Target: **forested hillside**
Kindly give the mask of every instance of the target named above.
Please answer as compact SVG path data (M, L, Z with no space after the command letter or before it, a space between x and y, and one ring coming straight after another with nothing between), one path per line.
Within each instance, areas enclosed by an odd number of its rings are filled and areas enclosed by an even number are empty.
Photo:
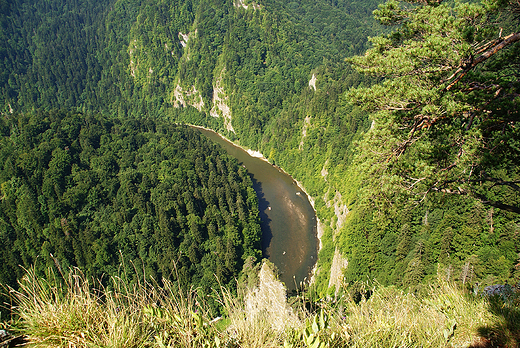
M0 283L13 286L25 271L19 266L27 268L35 266L37 273L54 266L64 271L73 266L79 267L87 276L102 279L103 275L127 274L145 278L178 280L184 287L197 286L209 293L211 289L234 281L247 258L257 260L260 255L260 229L256 196L247 172L222 150L194 130L159 120L109 119L98 115L54 111L8 115L0 120L1 204L0 214L1 256Z
M419 279L441 275L467 285L499 283L518 283L520 279L520 243L519 234L520 192L519 153L520 89L520 28L519 24L520 4L516 1L448 2L425 2L415 7L389 0L374 12L375 19L393 28L391 33L370 38L373 47L363 55L348 59L357 71L380 78L382 82L369 87L351 88L346 95L348 100L371 112L372 126L359 145L353 169L363 177L359 184L364 192L358 196L361 205L371 206L379 230L369 234L367 249L381 258L396 255L385 263L393 266L389 282L410 286L420 283ZM359 260L361 270L368 263L369 272L378 273L378 260L372 261L363 254L350 260ZM397 241L392 250L377 247L388 243L395 236ZM348 267L347 278L353 280L359 276Z
M332 292L335 285L374 281L417 290L439 274L468 285L519 281L520 219L514 207L518 207L518 125L518 41L509 43L481 69L469 60L504 42L504 37L519 30L515 1L458 4L420 1L400 5L393 1L379 9L377 21L371 15L381 1L257 1L165 0L43 1L5 0L0 2L0 102L4 121L11 127L4 141L13 141L12 130L18 118L31 125L61 114L72 114L74 120L92 117L132 132L129 122L146 128L147 121L125 121L141 117L208 126L246 147L258 150L301 182L312 198L320 221L321 248L315 289L322 295ZM37 224L52 234L72 228L83 234L110 220L112 233L123 234L109 252L99 249L99 271L115 259L136 228L142 229L149 208L139 207L139 194L127 193L121 207L94 213L86 220L80 220L90 196L79 188L64 196L76 181L73 164L62 163L71 183L51 186L43 173L38 179L50 194L31 192ZM252 255L256 239L247 240L248 233L256 236L256 216L245 220L237 206L222 197L231 215L238 210L238 217L227 221L225 213L211 212L224 220L201 227L211 242L188 239L171 253L203 261L202 251L221 253L210 235L214 227L222 237L223 248L237 246L234 232L249 247L233 255L225 249L231 261L223 261L223 270L185 267L192 279L214 272L228 278L236 274L244 255ZM191 219L189 208L168 208L181 229L184 215L190 229L204 219L207 206L196 205ZM159 163L152 175L149 167L130 167L142 176L151 175L161 186L172 172ZM158 253L151 257L136 254L160 276L171 272ZM78 250L78 255L64 257L97 270L98 260L87 260L80 249L60 247L52 255ZM29 187L8 170L1 179L2 187L25 190ZM26 220L15 215L19 205L5 198L1 203L12 211L7 228L15 229ZM19 153L9 162L32 175ZM72 156L69 143L60 143L55 155ZM41 236L23 249L27 252L45 244ZM126 140L120 133L109 131L111 144ZM249 190L242 198L246 208L254 211ZM332 263L345 265L340 272L331 278ZM156 209L157 229L164 232L160 211ZM107 196L117 197L117 190L106 183ZM194 188L190 195L206 201L206 197ZM363 54L370 47L368 55L345 62L345 58ZM241 183L248 179L243 172L236 171ZM31 148L38 148L40 139L28 142ZM53 149L47 161L55 168ZM129 159L116 157L102 165ZM160 199L150 191L148 200ZM490 111L500 117L486 118ZM168 124L156 121L166 130ZM27 260L32 263L38 251ZM15 153L5 149L4 156Z
M2 65L2 104L7 108L79 108L99 111L118 116L141 115L188 117L173 107L192 105L209 115L216 85L225 88L223 93L235 107L233 111L244 110L237 119L237 129L240 125L261 126L269 123L269 115L279 112L286 95L299 94L309 81L311 70L328 61L340 62L346 55L362 51L365 47L367 33L372 23L370 13L376 2L367 2L361 9L342 2L335 5L315 1L293 2L268 1L260 5L260 10L247 10L229 1L134 1L128 0L89 2L52 1L48 2L15 0L3 2L2 11ZM194 120L204 121L205 116L195 115Z

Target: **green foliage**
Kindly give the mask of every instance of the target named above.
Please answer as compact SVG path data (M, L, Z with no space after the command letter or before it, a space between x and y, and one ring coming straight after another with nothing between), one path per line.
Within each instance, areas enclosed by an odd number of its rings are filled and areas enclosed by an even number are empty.
M519 213L518 168L513 164L518 158L518 97L518 55L520 35L515 18L508 14L519 9L517 2L429 2L407 7L395 1L389 1L374 12L376 19L386 25L397 25L395 30L389 34L370 38L373 46L365 55L348 59L358 72L385 78L382 83L369 87L352 89L346 94L350 101L373 113L374 125L364 140L359 161L373 189L369 197L380 203L383 198L393 202L401 200L422 200L426 194L433 192L470 195L491 206Z
M260 9L236 7L235 1L179 0L27 1L0 1L0 103L2 111L0 244L6 267L0 269L0 278L11 285L23 274L17 265L71 265L85 266L88 275L114 274L118 267L134 267L152 277L170 276L203 286L204 290L217 286L214 274L230 283L247 257L257 258L259 231L254 192L248 188L246 172L198 142L194 134L184 138L162 121L126 120L137 116L208 126L242 145L259 151L302 183L312 197L324 231L316 293L328 294L329 270L337 247L349 261L343 276L353 286L370 279L419 291L439 272L468 286L518 280L519 217L507 211L518 207L518 60L518 41L472 67L479 57L518 31L515 4L507 1L464 2L414 1L408 4L391 0L377 8L378 1L256 1ZM214 117L215 95L224 100L230 111L230 118ZM50 119L54 109L76 110L59 122ZM352 68L343 59L370 48L364 56L349 58ZM336 212L345 206L350 211L345 218ZM120 120L88 116L97 112ZM378 25L377 21L395 28L392 32ZM145 131L133 134L132 127Z
M367 15L376 5L376 1L365 2L356 6L346 2L305 1L295 7L280 1L265 1L259 10L248 10L235 6L233 1L225 1L217 4L207 0L179 1L136 1L126 0L82 1L71 4L58 0L43 3L17 0L7 4L2 12L2 35L11 39L2 41L2 78L0 82L0 103L4 110L29 110L33 108L74 108L120 116L140 116L144 114L169 117L224 130L223 123L208 115L212 107L212 100L217 79L223 77L222 85L237 116L234 121L244 139L251 143L250 135L258 132L281 110L286 96L299 95L307 85L310 71L328 60L338 62L346 55L360 52L366 48L366 32L373 23ZM189 109L199 100L204 102L201 113L174 108L181 105L176 96L178 86L184 91L185 107ZM365 20L357 19L361 13Z
M518 75L518 43L506 41L505 37L515 37L514 19L506 13L516 8L513 2L494 3L424 2L410 6L389 0L373 13L382 24L395 26L391 33L370 38L373 46L364 55L347 59L357 71L382 78L380 83L351 89L345 94L349 101L371 112L372 124L359 146L352 162L350 183L358 187L358 206L348 221L348 231L339 237L349 263L345 273L346 281L352 284L363 279L375 279L386 284L396 284L417 292L438 273L467 285L480 282L486 284L514 281L514 264L518 264L518 255L500 253L499 235L518 223L518 173L514 158L518 158L517 143L518 100L514 96L518 88L517 80L509 77ZM498 52L484 60L478 60L491 51Z
M5 68L0 81L0 103L4 112L63 108L123 117L145 115L206 126L223 132L247 146L261 150L305 184L314 196L326 192L326 185L318 174L328 157L334 184L343 184L342 171L351 155L346 153L358 130L367 127L365 114L341 102L340 97L347 86L360 84L362 78L343 63L343 57L366 50L366 37L376 26L370 15L378 1L368 1L354 4L347 1L308 1L288 3L275 0L259 2L260 11L234 6L233 0L217 3L210 1L145 1L115 0L69 3L58 0L43 3L17 0L8 5L2 13L2 35L12 39L1 42ZM62 211L87 198L95 206L102 201L106 188L85 189L92 181L79 170L77 188L65 192L59 173L49 173L45 181L45 195L39 195L36 211L54 216L53 224L46 232L51 235L61 229ZM96 256L85 256L75 252L73 265L96 261L100 266L107 262L118 243L131 246L126 236L138 227L150 239L155 222L148 215L127 223L126 232L108 249L95 244ZM221 117L210 117L216 86L221 86L231 112L232 124L237 133L228 132ZM234 267L232 251L237 245L212 237L216 254L229 249L228 258L220 258L217 268ZM183 259L211 263L211 259L202 257L193 243L183 246ZM98 176L118 161L108 156L91 162ZM257 228L243 229L246 255L254 242ZM178 225L190 224L192 240L197 241L199 221L179 218ZM312 123L300 149L301 127L306 117L311 117ZM161 172L169 170L166 161L157 170L159 183L167 185L169 178ZM65 196L69 205L59 208L50 197L52 193ZM141 248L131 252L140 258L155 258L156 254ZM313 73L318 76L316 94L308 85ZM110 219L111 211L96 213L95 219ZM159 226L167 227L168 214L161 214ZM182 107L176 95L179 86L186 104ZM63 161L64 168L75 173L78 168ZM208 224L208 235L218 227L223 223ZM331 215L320 199L318 210ZM130 171L123 176L131 181L137 173ZM200 100L204 103L199 112L193 105ZM120 196L125 201L132 200L135 194ZM102 140L92 133L94 145ZM183 212L173 207L175 217ZM189 268L179 266L183 273ZM232 228L226 234L235 235ZM69 227L73 220L66 218ZM189 35L186 43L182 35Z
M101 278L102 274L114 275L121 266L125 269L134 267L140 272L159 281L164 278L177 279L186 287L190 284L202 287L205 293L218 286L217 279L224 285L233 282L246 258L259 258L260 234L258 210L247 172L237 162L195 130L166 122L134 119L112 120L98 115L55 112L43 113L15 114L1 120L2 128L11 130L0 137L1 155L5 164L1 169L2 195L0 214L2 225L2 283L14 286L22 271L19 264L27 268L35 264L39 270L52 265L65 269L70 265L80 267L87 275Z
M312 317L308 319L306 325L300 333L298 339L302 341L305 347L314 348L321 348L330 347L334 342L336 337L336 333L332 332L328 314L327 315L323 309ZM291 348L297 346L297 344L286 339L284 342L284 348Z

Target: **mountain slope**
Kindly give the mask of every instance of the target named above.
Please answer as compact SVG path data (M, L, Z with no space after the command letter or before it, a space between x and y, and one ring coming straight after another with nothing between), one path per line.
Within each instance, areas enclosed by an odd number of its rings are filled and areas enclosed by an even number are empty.
M322 243L317 280L319 293L326 294L330 283L341 284L340 279L329 283L331 263L347 264L342 273L350 284L369 279L405 287L419 287L440 271L464 282L500 282L517 278L518 216L481 205L478 201L463 197L432 196L418 206L405 200L379 208L359 203L373 192L385 192L386 186L374 190L365 184L368 178L352 162L359 151L357 143L371 126L369 115L345 101L344 94L351 87L372 85L373 79L359 75L344 62L345 57L361 53L368 47L366 37L383 31L370 16L378 1L267 1L157 1L145 0L67 1L57 0L34 3L22 0L2 1L2 32L1 51L0 99L5 115L36 109L64 108L84 112L99 112L111 117L144 117L161 118L211 127L243 145L261 151L271 162L280 166L302 183L313 199L319 217ZM343 255L347 262L340 262L339 255Z
M235 160L195 130L160 120L111 119L87 114L56 112L15 114L0 120L0 158L3 165L0 171L1 190L0 213L1 258L0 283L14 287L27 268L34 267L38 275L44 275L47 268L53 266L66 273L69 267L79 267L86 276L102 280L105 275L124 276L127 281L136 282L136 278L177 280L184 288L199 287L207 293L220 286L234 285L245 261L250 258L257 261L261 254L260 245L261 235L256 197L249 174Z

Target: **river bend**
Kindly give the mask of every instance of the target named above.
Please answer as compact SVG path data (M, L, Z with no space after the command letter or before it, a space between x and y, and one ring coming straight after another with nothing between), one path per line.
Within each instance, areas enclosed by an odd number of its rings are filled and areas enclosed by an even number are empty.
M262 232L262 247L263 257L267 258L277 266L280 271L280 279L291 291L302 282L308 280L317 258L318 243L316 214L306 195L289 175L261 158L251 156L248 152L225 139L213 131L196 127L204 135L222 146L230 155L234 157L247 169L258 197Z

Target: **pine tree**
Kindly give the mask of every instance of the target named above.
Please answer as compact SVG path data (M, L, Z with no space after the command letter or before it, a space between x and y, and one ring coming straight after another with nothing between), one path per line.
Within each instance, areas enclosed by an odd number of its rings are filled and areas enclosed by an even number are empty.
M441 0L415 0L407 3L389 0L373 13L382 24L395 26L395 30L388 34L370 38L373 47L364 54L347 60L360 72L379 77L381 82L372 86L353 89L346 94L350 101L374 113L372 127L361 146L358 162L368 178L367 184L373 188L372 198L393 196L394 201L402 195L410 195L420 202L427 194L433 192L473 196L486 204L520 214L520 176L517 165L520 153L520 130L518 126L520 119L520 54L519 2L511 0L483 0L479 2L445 2ZM379 194L377 187L387 192Z

